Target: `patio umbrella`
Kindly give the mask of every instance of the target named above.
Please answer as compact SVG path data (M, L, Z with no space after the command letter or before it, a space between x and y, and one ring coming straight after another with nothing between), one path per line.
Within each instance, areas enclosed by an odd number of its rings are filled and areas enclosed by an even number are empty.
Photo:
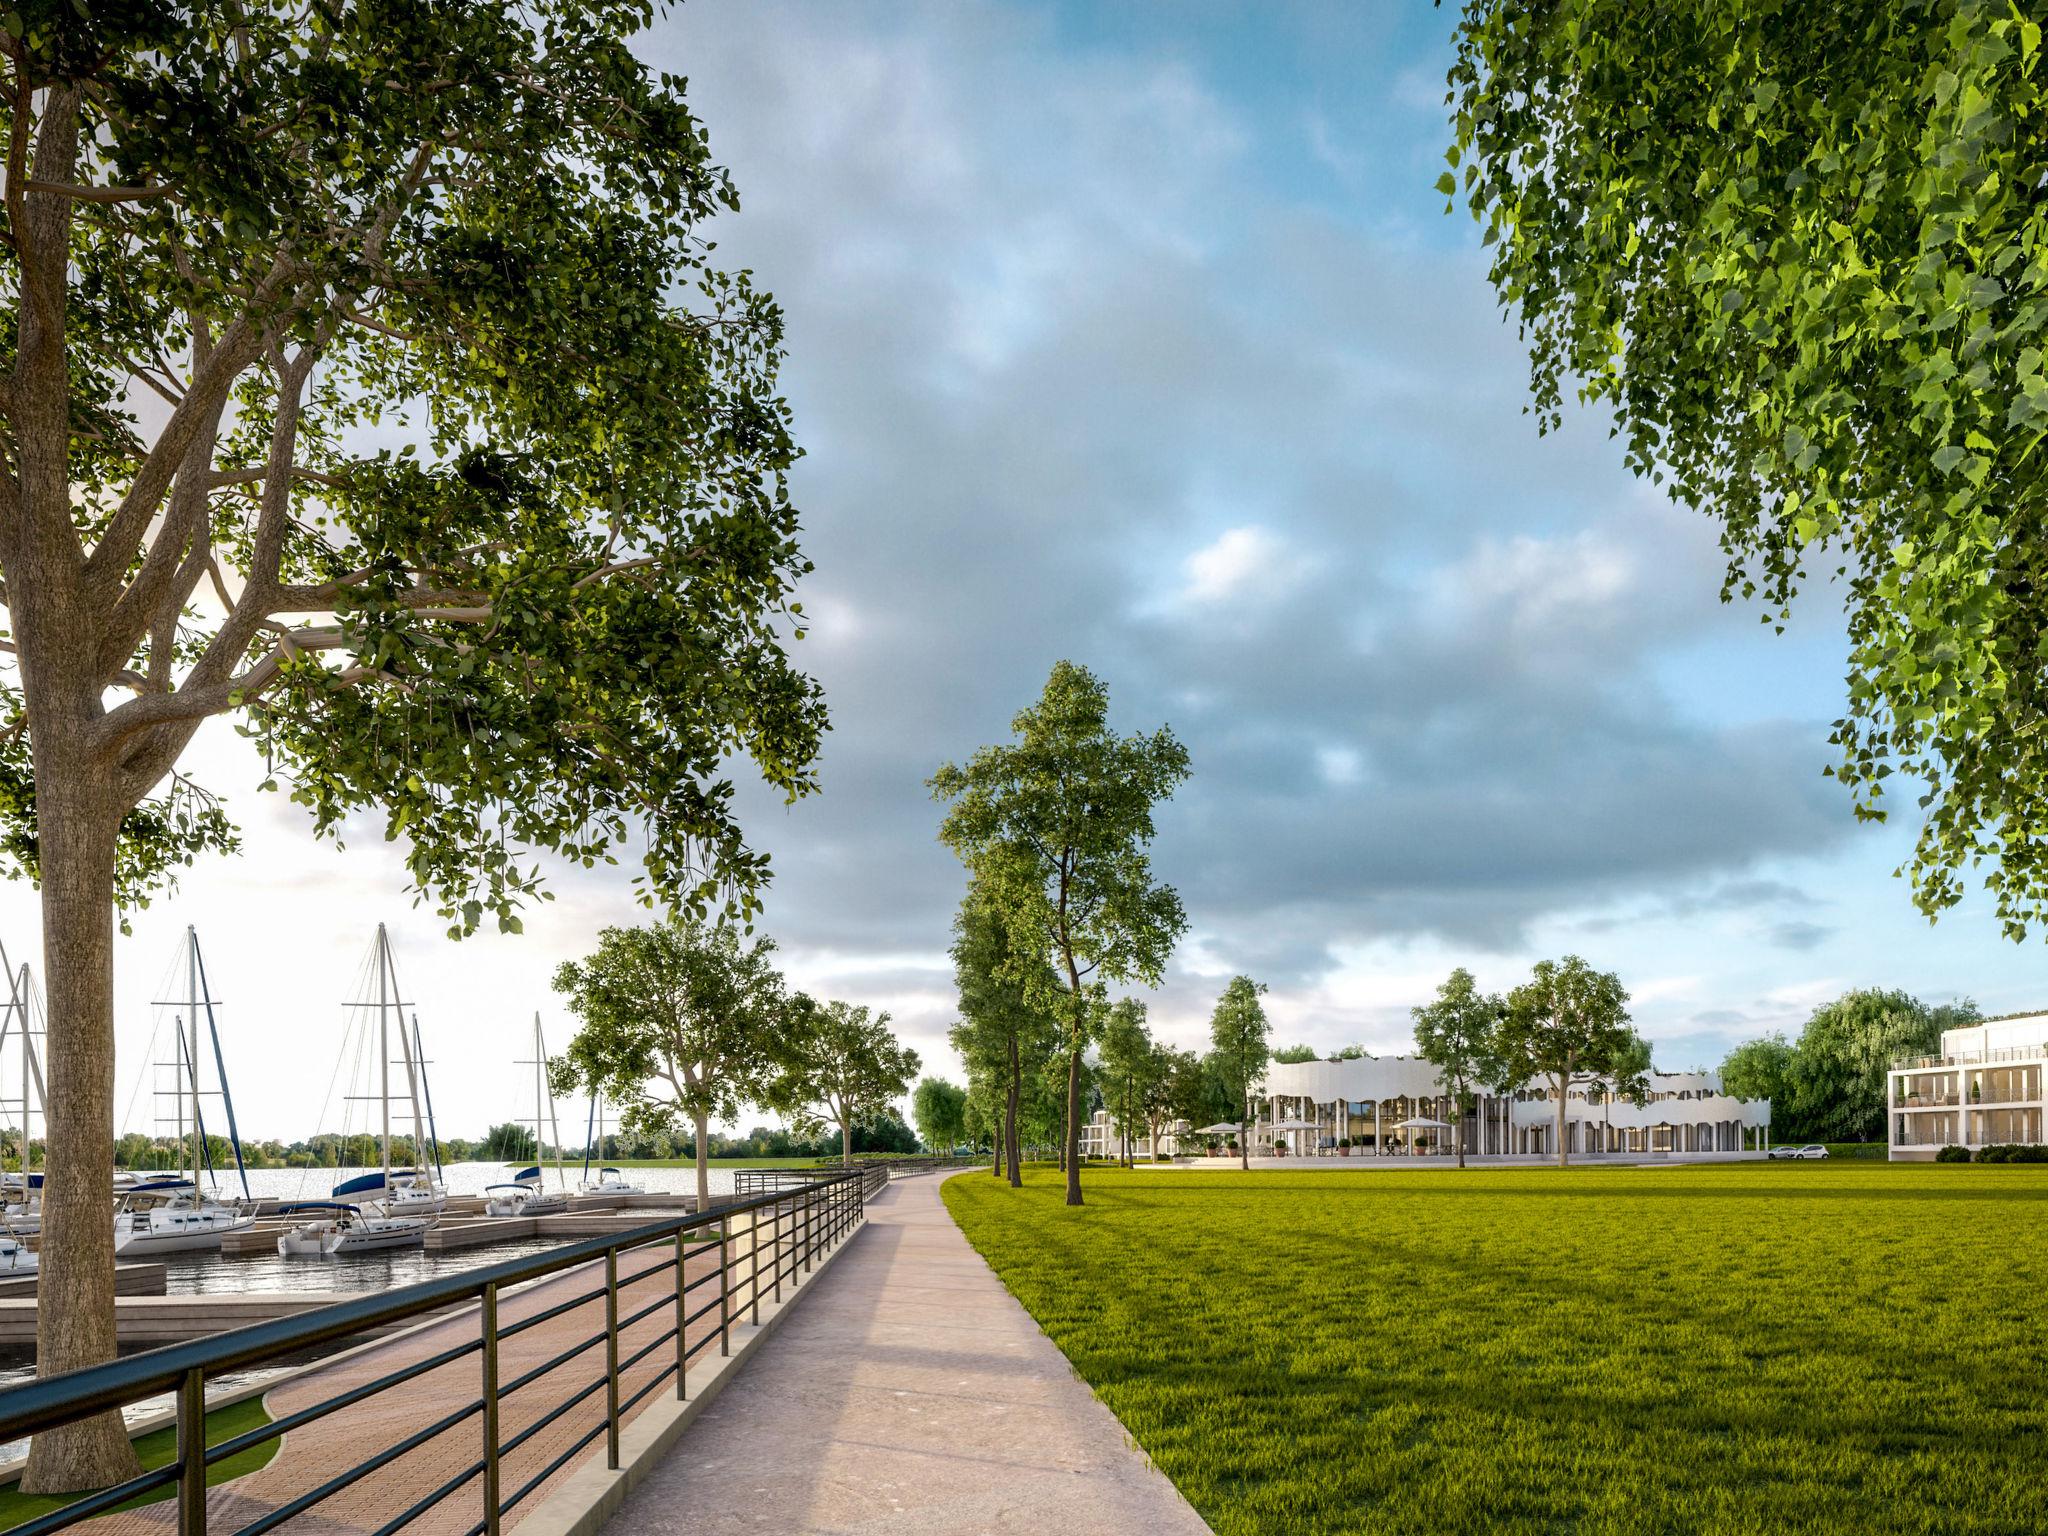
M1201 1135L1226 1134L1238 1134L1242 1127L1234 1123L1219 1123L1199 1128L1191 1134Z
M1397 1123L1394 1129L1450 1129L1450 1123L1444 1120L1422 1117L1414 1117Z
M1271 1129L1275 1131L1299 1131L1320 1129L1318 1122L1295 1119L1278 1121L1272 1124Z

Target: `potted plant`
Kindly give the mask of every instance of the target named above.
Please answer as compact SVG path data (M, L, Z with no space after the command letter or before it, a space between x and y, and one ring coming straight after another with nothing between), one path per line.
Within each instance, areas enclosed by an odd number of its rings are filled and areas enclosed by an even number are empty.
M1346 1158L1350 1156L1352 1143L1349 1137L1340 1137L1337 1143L1337 1148L1339 1155Z
M1981 1082L1973 1081L1970 1087L1970 1102L1975 1104L1981 1101Z

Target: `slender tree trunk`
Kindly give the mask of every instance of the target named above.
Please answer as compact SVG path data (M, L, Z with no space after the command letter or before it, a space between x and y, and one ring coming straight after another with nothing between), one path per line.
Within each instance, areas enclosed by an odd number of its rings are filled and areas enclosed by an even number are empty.
M842 1167L849 1169L853 1166L852 1132L852 1121L850 1112L841 1116L842 1144Z
M1008 1179L1011 1187L1021 1187L1019 1112L1021 1092L1021 1067L1019 1046L1013 1029L1009 1036L1008 1047L1010 1070L1006 1096L1005 1125L1000 1133L1005 1142L1008 1162Z
M709 1208L708 1150L708 1113L702 1108L693 1111L697 1212L702 1213Z
M112 884L120 807L104 774L64 763L59 729L47 749L39 729L37 745L37 812L48 1011L46 1048L48 1110L37 1327L37 1375L49 1376L112 1360L117 1352L114 1297L114 1233L109 1204L113 1170L114 1037L112 999ZM136 1475L140 1466L117 1411L35 1436L21 1487L23 1492L44 1493L103 1487Z
M1068 1068L1066 1151L1067 1159L1065 1204L1069 1206L1083 1205L1078 1140L1079 1126L1081 1047L1077 1044L1070 1049Z
M1240 1109L1241 1120L1240 1124L1239 1141L1241 1157L1241 1169L1248 1172L1249 1162L1249 1143L1252 1122L1248 1081L1244 1081Z
M1567 1123L1566 1119L1568 1091L1570 1077L1568 1073L1558 1079L1556 1121L1558 1143L1557 1152L1557 1163L1560 1168L1568 1167L1568 1149L1566 1139Z
M1456 1152L1456 1166L1460 1169L1466 1168L1465 1155L1465 1093L1460 1089L1457 1100L1454 1130Z

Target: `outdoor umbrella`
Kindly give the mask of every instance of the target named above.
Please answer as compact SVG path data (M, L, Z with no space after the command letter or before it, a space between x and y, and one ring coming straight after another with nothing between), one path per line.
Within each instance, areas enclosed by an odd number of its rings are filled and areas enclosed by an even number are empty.
M1201 1135L1222 1134L1237 1134L1242 1128L1236 1123L1218 1123L1197 1129L1193 1134Z

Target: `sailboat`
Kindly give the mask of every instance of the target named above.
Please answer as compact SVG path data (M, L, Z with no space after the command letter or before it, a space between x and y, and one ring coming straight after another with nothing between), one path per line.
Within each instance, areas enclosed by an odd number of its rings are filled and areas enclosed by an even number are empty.
M173 1070L175 1083L169 1091L179 1146L190 1151L190 1174L129 1182L116 1193L115 1247L118 1257L137 1259L168 1253L219 1250L226 1234L252 1226L251 1200L211 997L195 927L188 925L182 956L185 982L182 1010L172 1016L174 1047L171 1060L160 1064ZM231 1207L200 1188L201 1170L211 1173L202 1107L200 1025L203 1009L232 1148L245 1204ZM178 1007L176 1000L158 1006Z
M586 1195L609 1197L637 1196L646 1193L644 1187L629 1182L616 1166L601 1166L596 1181L590 1179L590 1161L594 1149L601 1158L604 1139L603 1099L601 1094L593 1096L585 1152L582 1189Z
M288 1228L278 1237L277 1250L284 1256L328 1256L423 1245L445 1195L430 1173L421 1168L393 1169L391 1150L391 1081L393 1018L413 1112L415 1150L427 1145L422 1113L415 1033L408 1034L385 925L378 924L371 960L376 975L374 1003L366 998L351 1004L351 1009L375 1009L381 1169L336 1184L328 1201L303 1203L285 1209L306 1213L310 1219Z
M16 970L0 944L0 972L4 972L6 996L0 1003L0 1054L12 1046L19 1060L18 1096L0 1097L0 1114L18 1110L19 1167L11 1172L0 1165L0 1226L13 1236L16 1263L0 1256L0 1267L11 1269L33 1267L33 1253L18 1242L18 1238L39 1233L43 1174L33 1168L33 1123L40 1112L47 1128L46 1094L37 1036L47 1032L38 1026L41 1011L27 963Z
M517 1173L512 1181L486 1186L486 1213L493 1216L537 1216L560 1213L568 1209L567 1191L560 1164L561 1137L546 1076L547 1059L540 1017L536 1011L533 1027L534 1059L529 1064L534 1067L534 1097L535 1163ZM544 1187L539 1159L549 1127L554 1133L558 1190L550 1194Z

